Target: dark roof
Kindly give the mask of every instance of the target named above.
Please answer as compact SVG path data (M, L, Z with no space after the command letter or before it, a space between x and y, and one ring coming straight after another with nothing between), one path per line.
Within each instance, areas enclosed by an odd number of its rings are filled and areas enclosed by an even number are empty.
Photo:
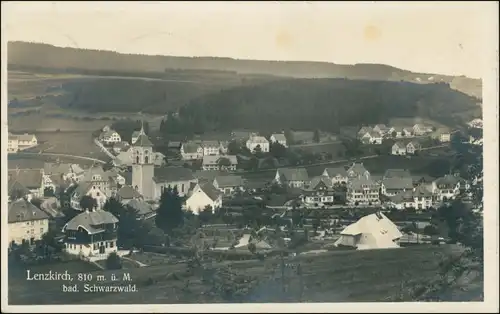
M325 170L327 174L330 178L332 178L338 175L343 176L341 177L346 177L347 175L347 171L342 167L338 167L336 168L325 168Z
M220 192L214 187L212 183L209 182L199 183L200 188L205 192L208 197L214 201L220 196Z
M215 170L200 170L194 172L194 176L200 180L212 182L216 177L221 176L227 175L227 172L223 171Z
M137 147L153 147L153 145L152 143L146 134L145 135L144 133L139 135L136 141L133 145Z
M359 176L365 175L363 174L368 171L366 169L363 164L364 163L353 163L349 169L347 171L348 173L352 171L353 173L354 171L354 175Z
M70 172L71 172L71 164L67 163L48 163L48 162L44 164L44 173L47 174L66 174Z
M231 175L228 175L224 176L217 176L215 179L217 183L220 188L229 187L242 186L244 185L244 181L242 177L241 176Z
M120 198L125 199L132 199L141 197L141 194L136 190L130 186L129 185L125 185L117 191L117 194Z
M384 178L388 178L399 177L399 178L404 177L411 177L411 174L409 170L403 169L387 169L384 175Z
M309 176L307 170L304 168L280 168L276 171L287 181L307 181L309 180Z
M195 178L191 170L192 169L181 167L162 167L154 169L154 178L156 182L167 182L184 181L195 180Z
M312 179L308 189L311 190L313 190L316 189L322 182L326 188L332 188L333 186L332 181L326 176L317 176L313 178Z
M30 194L30 190L16 180L15 179L13 180L9 180L8 183L8 192L9 196L13 191L19 191L23 196L29 194Z
M29 189L39 188L42 184L43 170L41 169L24 169L20 170L8 170L9 180L14 180L18 182L25 187Z
M10 204L8 210L8 223L12 223L38 220L47 219L50 217L46 213L23 198L19 200L15 201Z
M126 206L137 210L137 214L140 215L146 215L152 212L154 212L154 210L151 205L146 202L142 200L132 199L134 200L132 200L126 204Z
M65 225L64 230L73 230L77 231L79 227L86 229L89 233L93 234L98 233L104 231L101 226L106 224L117 223L118 219L113 215L107 211L99 210L93 211L86 211L78 215L71 220Z
M409 189L413 188L413 181L411 177L389 177L391 178L386 178L382 180L383 185L384 184L385 188L390 190L393 189Z
M439 178L435 180L436 185L444 185L453 186L463 180L460 177L452 175L446 175L444 176Z

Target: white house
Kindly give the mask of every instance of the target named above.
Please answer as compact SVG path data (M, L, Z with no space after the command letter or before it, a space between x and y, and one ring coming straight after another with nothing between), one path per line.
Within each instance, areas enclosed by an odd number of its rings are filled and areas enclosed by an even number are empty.
M346 201L351 205L374 205L380 203L380 198L379 185L371 179L364 177L360 177L358 178L354 178L349 181L347 185Z
M224 150L224 147L221 142L217 141L201 141L201 146L203 150L203 156L216 156L222 154Z
M406 146L404 143L400 142L395 142L397 143L394 143L391 149L391 154L394 155L406 155Z
M224 194L227 195L231 194L236 191L243 191L244 187L244 181L242 177L241 176L231 175L226 175L222 176L218 176L214 178L213 182L213 186L218 190Z
M32 245L36 241L41 240L42 236L49 230L49 216L43 211L29 202L28 200L20 199L9 204L8 209L8 237L9 245L16 244L21 245L24 241Z
M451 134L448 132L443 132L445 133L441 133L439 137L439 141L443 143L446 142L450 142L451 140Z
M100 134L99 139L100 141L106 144L111 144L121 142L121 136L115 131L111 129L110 129L106 131L105 131Z
M9 132L8 135L8 141L7 152L10 153L17 153L19 149L18 141L18 137Z
M102 209L104 205L108 198L106 194L101 189L98 185L95 185L91 182L81 182L73 192L71 195L70 204L73 209L78 210L83 210L80 206L80 201L83 196L89 196L96 200L97 205L96 209Z
M404 191L392 196L389 203L394 208L402 210L407 208L422 209L430 209L433 205L433 194L431 190L432 186L421 184L413 189Z
M206 171L211 170L216 170L235 171L238 163L236 155L204 155L202 163L202 169Z
M384 124L378 124L374 126L373 131L380 133L382 136L388 134L391 130L392 129Z
M185 209L191 211L195 214L198 214L202 211L208 206L210 206L213 212L222 206L222 195L211 183L207 182L208 183L198 183L190 194L185 203Z
M421 144L417 141L410 141L406 146L406 153L412 155L413 155L417 152L422 149L422 148Z
M304 168L279 168L276 172L275 179L274 177L274 182L280 185L288 186L290 187L301 188L309 184L309 176L307 170Z
M455 199L460 193L461 188L465 188L465 181L458 176L450 175L446 175L437 179L432 183L432 190L435 195L439 201L445 201Z
M361 141L366 144L382 144L382 142L383 138L381 133L380 132L372 131L368 131L361 137Z
M421 136L432 132L433 130L433 126L418 123L413 126L413 131L414 135L419 136Z
M341 232L340 237L334 244L336 246L340 246L353 247L359 250L376 249L382 249L399 248L399 239L403 236L396 225L381 212L377 212L363 217L356 222L348 226Z
M333 184L330 177L321 175L323 176L317 176L312 178L310 183L307 188L303 188L303 199L304 203L318 207L330 205L334 205L334 200L335 192L333 188Z
M287 141L285 135L281 133L273 133L270 138L270 142L275 143L277 142L278 143L285 147L287 147Z
M483 127L483 120L478 118L476 119L474 119L469 122L468 123L469 126L473 128L478 128L482 129Z
M202 146L198 143L192 142L186 142L188 143L183 143L181 146L180 153L182 157L183 160L197 160L202 158L203 156L204 151Z
M246 142L246 146L252 153L255 152L258 147L260 147L260 151L266 153L264 152L269 152L269 142L265 137L252 134L248 140Z
M370 172L364 167L363 163L354 163L348 168L347 173L349 179L354 178L370 178Z
M117 237L118 219L111 213L99 209L90 211L87 210L79 214L72 219L64 226L62 230L65 234L64 243L65 241L65 250L68 254L86 257L92 257L97 260L102 259L106 259L110 253L117 252Z
M346 184L348 181L348 174L346 170L342 167L337 167L339 168L327 168L323 171L322 175L327 177L331 179L333 185L334 184Z

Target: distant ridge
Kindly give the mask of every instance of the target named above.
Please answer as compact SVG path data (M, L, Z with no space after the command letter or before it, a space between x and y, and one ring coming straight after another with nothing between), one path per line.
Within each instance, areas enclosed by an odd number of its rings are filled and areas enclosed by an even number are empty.
M47 44L22 42L16 41L8 43L8 64L14 68L30 68L69 69L132 72L140 72L163 73L167 70L190 70L234 72L244 74L269 75L296 78L343 78L357 80L402 81L417 83L427 83L444 82L450 84L450 87L477 98L481 98L481 80L468 78L464 76L451 76L435 74L417 73L382 64L363 64L345 65L323 62L293 61L267 61L212 57L187 57L126 54L109 51L58 47Z

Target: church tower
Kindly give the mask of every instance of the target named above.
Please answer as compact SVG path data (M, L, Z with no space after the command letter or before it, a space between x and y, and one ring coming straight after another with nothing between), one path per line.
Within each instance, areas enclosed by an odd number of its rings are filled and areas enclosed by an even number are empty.
M154 183L153 179L154 175L154 160L153 145L144 131L142 126L139 135L132 147L132 187L136 189L144 198L146 200L150 200L154 198Z

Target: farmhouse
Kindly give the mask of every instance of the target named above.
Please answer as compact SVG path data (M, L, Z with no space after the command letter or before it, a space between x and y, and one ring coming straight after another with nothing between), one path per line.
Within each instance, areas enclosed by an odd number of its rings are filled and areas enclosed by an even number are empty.
M303 189L303 193L304 197L303 199L304 203L313 205L317 207L325 205L332 205L334 202L334 191L332 182L330 178L326 176L317 176L312 178L310 183L308 187Z
M412 155L413 155L418 151L422 149L422 148L421 144L417 141L410 141L406 146L406 153Z
M109 212L97 209L90 211L86 210L72 219L64 226L62 230L65 234L65 251L70 254L101 259L107 258L110 253L117 251L117 227L118 219Z
M244 184L244 180L241 176L231 175L226 175L224 176L218 176L214 178L213 182L213 186L218 190L224 194L227 195L231 194L236 191L243 191Z
M277 184L286 186L290 187L301 188L309 183L309 176L305 168L278 168L274 180Z
M19 245L25 242L31 245L33 245L36 241L41 240L42 236L49 230L49 216L37 207L32 204L27 200L23 199L19 199L9 204L8 211L8 236L10 245L15 244Z
M95 185L91 182L81 182L72 193L70 199L70 204L73 209L78 210L82 210L80 205L80 201L83 196L89 196L96 200L97 209L101 209L104 205L108 198L105 192L97 185Z
M246 146L250 151L250 152L254 153L258 151L265 152L269 152L269 142L265 137L252 134L246 142Z
M208 206L211 207L213 212L222 206L222 194L211 184L213 183L206 182L202 183L198 183L190 194L186 201L185 205L185 209L191 211L197 215L202 211Z
M238 162L236 155L204 155L202 163L202 169L206 171L211 170L234 171L236 170Z
M402 142L398 142L394 143L391 149L391 154L394 155L406 155L406 145Z
M430 209L433 205L433 195L431 189L433 187L422 184L418 186L412 190L403 191L395 195L390 198L390 202L391 206L395 208L400 210L408 208L420 209Z
M274 143L278 143L285 147L287 147L287 140L284 134L282 133L273 133L270 138L270 142Z
M122 141L121 137L115 130L111 129L102 132L99 137L99 141L100 141L106 144L112 144L117 143Z
M342 167L337 167L339 168L325 168L325 169L322 174L323 176L327 176L332 182L332 184L346 184L348 180L348 174L346 170Z
M345 246L355 248L359 250L380 249L399 248L398 242L402 235L402 234L394 223L387 218L383 213L377 212L363 217L356 222L348 226L342 231L339 239L335 242L334 246Z
M137 220L144 220L152 218L156 216L156 212L150 204L141 199L133 199L128 202L125 206L132 209L136 211L137 217L138 215Z
M390 127L389 127L384 124L378 124L374 126L373 131L380 133L381 135L385 135L390 133L391 129Z
M370 176L370 172L364 167L363 163L354 163L348 168L347 173L349 179L356 178L362 178L360 177L369 178Z
M43 196L45 187L43 178L44 174L44 169L17 169L15 170L8 170L8 178L9 186L12 188L21 186L25 188L24 191L29 190L29 197L38 198Z
M348 182L347 187L347 191L346 198L347 202L351 205L372 205L380 203L379 190L379 186L372 180L363 176L358 178L354 178Z

